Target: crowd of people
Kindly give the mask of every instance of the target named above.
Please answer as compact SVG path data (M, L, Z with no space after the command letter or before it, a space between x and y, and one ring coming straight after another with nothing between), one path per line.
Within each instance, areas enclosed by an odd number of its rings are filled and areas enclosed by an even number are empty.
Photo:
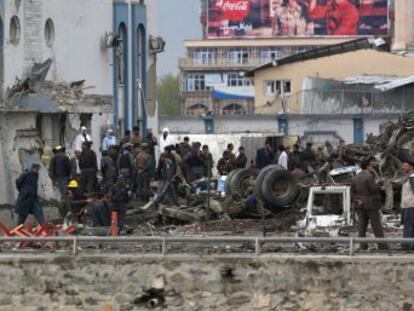
M93 220L93 226L109 226L111 222L111 211L118 211L118 226L122 231L125 226L125 217L128 203L132 198L146 204L154 194L150 186L151 180L159 180L158 195L164 203L179 206L177 191L179 184L188 184L199 179L212 177L215 161L208 145L203 145L199 142L191 142L187 136L182 142L177 144L169 133L168 129L164 129L158 142L150 129L145 136L141 136L139 128L135 127L133 131L126 131L119 143L112 129L108 129L101 145L101 160L98 166L98 157L92 149L92 142L86 128L82 128L81 133L75 138L74 147L81 146L81 150L75 149L72 159L68 156L64 147L56 145L49 167L49 176L61 195L59 211L63 218L70 216L80 221L87 209ZM314 148L312 143L307 143L305 149L296 143L291 149L282 145L272 146L271 141L266 141L264 146L258 149L255 158L249 163L243 146L239 147L236 155L233 144L228 144L216 166L219 175L227 175L234 170L246 167L260 169L272 164L278 164L299 178L308 175L320 175L334 168L348 165L346 150L344 140L335 149L327 140L324 145ZM353 178L351 187L355 212L358 220L358 237L365 237L370 222L376 237L385 237L380 217L380 188L383 178L376 182L374 178L375 174L371 157L366 157L359 164L362 170ZM45 218L38 196L39 164L33 164L30 170L26 171L15 181L19 194L15 209L18 216L18 224L24 224L29 214L33 214L38 223L45 223ZM402 222L404 226L404 237L414 237L414 158L408 156L403 165L403 170L409 177L402 190ZM158 143L162 151L157 162L155 149ZM414 249L414 244L405 243L403 248ZM379 248L387 249L385 243L379 243Z

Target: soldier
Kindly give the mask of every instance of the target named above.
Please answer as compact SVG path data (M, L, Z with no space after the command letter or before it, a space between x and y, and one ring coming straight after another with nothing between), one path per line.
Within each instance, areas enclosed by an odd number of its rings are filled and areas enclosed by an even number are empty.
M132 153L132 145L129 143L123 146L123 150L121 155L119 157L117 163L118 171L120 175L124 178L128 188L132 187L132 176L134 164L134 161Z
M371 158L364 158L361 164L362 172L358 173L353 179L351 188L354 196L354 201L355 209L358 219L358 237L365 237L369 221L371 222L371 226L374 232L375 236L380 238L384 237L384 231L382 226L380 213L381 203L380 187L375 182L373 174L374 170L371 164ZM387 245L379 242L378 247L381 249L386 249ZM368 245L362 243L360 249L367 249Z
M143 138L143 142L147 144L148 150L148 152L151 158L150 174L150 178L154 178L155 176L156 165L155 150L155 146L159 145L158 144L157 140L152 131L152 129L148 129L147 132L146 136Z
M137 198L139 198L145 203L149 201L150 193L150 179L151 161L151 157L148 152L148 145L144 142L141 146L141 151L138 155L136 159L135 165L136 175L136 194Z
M176 165L174 156L171 153L172 149L171 146L165 147L165 152L161 155L158 168L158 173L160 181L159 188L159 196L164 198L164 202L172 204L179 206L178 199L174 183L176 175Z

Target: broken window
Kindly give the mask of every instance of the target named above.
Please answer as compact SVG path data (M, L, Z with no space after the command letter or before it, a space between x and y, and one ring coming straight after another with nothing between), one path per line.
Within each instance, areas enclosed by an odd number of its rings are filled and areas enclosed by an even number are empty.
M20 21L18 17L17 16L13 16L11 19L10 24L10 43L15 44L13 45L18 45L20 41L21 35L21 30Z
M316 216L325 215L341 215L344 213L343 208L343 195L337 193L331 194L327 193L327 194L316 193L313 198L312 215Z
M45 27L45 33L44 33L46 45L50 47L53 45L55 37L55 29L53 21L50 18L46 20Z

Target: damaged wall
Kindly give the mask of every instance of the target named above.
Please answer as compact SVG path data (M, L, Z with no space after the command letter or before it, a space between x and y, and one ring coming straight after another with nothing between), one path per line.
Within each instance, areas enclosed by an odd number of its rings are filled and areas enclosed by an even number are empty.
M60 310L64 311L81 310L150 310L145 303L141 304L133 303L145 297L145 290L155 289L147 297L165 299L164 307L151 308L158 310L237 310L241 311L266 310L413 310L412 283L414 279L414 270L411 257L366 256L360 257L326 256L277 256L272 255L231 257L227 256L193 256L185 255L155 256L103 255L99 256L87 255L77 257L57 256L14 255L10 256L2 255L0 259L0 266L3 281L0 285L0 307L1 311L28 310Z

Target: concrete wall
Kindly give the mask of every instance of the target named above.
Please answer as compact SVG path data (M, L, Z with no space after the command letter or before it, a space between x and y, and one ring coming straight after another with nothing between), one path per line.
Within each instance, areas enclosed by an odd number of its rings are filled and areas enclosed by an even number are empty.
M369 257L277 256L267 255L258 257L196 256L82 256L74 258L62 256L10 256L2 255L0 259L0 266L2 273L2 281L0 285L0 310L5 311L60 310L65 311L80 310L95 311L149 310L146 304L133 303L145 297L145 291L158 284L160 298L165 299L165 310L237 310L241 311L262 310L304 310L308 311L325 310L341 310L345 311L366 310L413 310L412 285L414 278L414 270L411 257Z
M292 94L287 100L288 113L301 113L301 103L300 98L304 79L308 77L316 77L330 79L341 80L348 77L366 74L369 75L386 75L409 76L413 75L414 62L414 58L401 56L385 52L381 52L371 49L365 49L327 57L326 57L288 64L255 72L254 80L256 97L255 100L255 107L261 107L255 113L268 114L273 114L278 113L282 110L280 97L275 100L274 96L266 96L265 91L265 81L272 80L290 80ZM268 101L275 101L275 104L270 107L262 107Z

